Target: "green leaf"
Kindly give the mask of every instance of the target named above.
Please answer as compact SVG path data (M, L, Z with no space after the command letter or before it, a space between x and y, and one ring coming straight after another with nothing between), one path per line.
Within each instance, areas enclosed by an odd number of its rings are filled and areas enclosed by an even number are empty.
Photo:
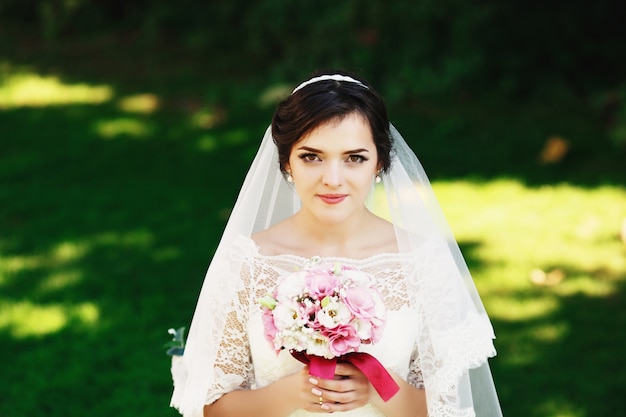
M276 306L277 301L276 301L272 296L268 295L257 300L263 306L271 310L273 310Z

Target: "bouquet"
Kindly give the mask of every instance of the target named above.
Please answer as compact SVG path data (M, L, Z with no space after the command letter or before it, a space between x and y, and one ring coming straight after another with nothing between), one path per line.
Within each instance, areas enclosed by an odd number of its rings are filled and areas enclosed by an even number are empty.
M358 351L362 344L376 343L380 340L386 319L384 302L370 275L346 265L322 263L318 256L308 261L302 269L279 279L274 293L258 300L263 310L263 323L266 337L277 353L284 349L289 350L295 358L310 365L310 374L328 379L333 379L337 360L343 360L353 363L367 376L385 401L395 394L399 387L381 364L372 356Z

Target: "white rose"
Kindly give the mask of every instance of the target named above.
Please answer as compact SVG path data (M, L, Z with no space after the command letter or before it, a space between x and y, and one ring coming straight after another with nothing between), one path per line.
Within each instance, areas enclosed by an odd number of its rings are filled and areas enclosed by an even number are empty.
M362 340L368 340L371 338L372 326L371 322L368 320L359 319L355 320L356 329L358 337Z
M280 301L290 299L301 294L304 290L305 284L306 271L300 271L284 277L279 280L277 290L277 299Z
M306 346L306 354L313 355L323 357L332 358L333 356L329 348L326 338L320 335L313 335L309 339L304 346Z
M326 328L332 329L341 324L348 324L352 318L352 314L348 308L344 304L339 302L335 299L330 299L330 301L318 312L317 317L319 323Z
M273 311L274 321L275 324L278 329L281 330L291 329L293 326L297 325L300 319L299 314L298 306L295 302L287 300L282 302L278 304Z

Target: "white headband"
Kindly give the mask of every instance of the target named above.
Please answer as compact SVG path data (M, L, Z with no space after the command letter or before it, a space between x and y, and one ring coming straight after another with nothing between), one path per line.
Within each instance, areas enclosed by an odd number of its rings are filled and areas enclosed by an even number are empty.
M302 83L293 90L291 94L292 94L304 87L308 85L316 82L328 80L343 81L351 82L359 85L367 89L369 88L359 81L351 77L337 74L332 75L324 75L316 77Z

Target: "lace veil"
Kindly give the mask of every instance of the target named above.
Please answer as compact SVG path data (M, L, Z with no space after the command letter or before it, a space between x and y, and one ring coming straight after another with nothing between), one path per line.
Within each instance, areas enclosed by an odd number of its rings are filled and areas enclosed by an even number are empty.
M394 150L390 171L383 175L381 184L373 184L367 205L370 210L388 219L395 225L400 252L413 252L426 240L439 241L440 253L449 267L445 279L431 277L430 294L422 306L426 311L428 334L423 335L429 339L420 357L434 356L433 363L438 363L438 367L424 367L423 372L430 416L474 416L489 417L502 416L487 359L496 354L493 345L494 333L460 250L445 219L426 174L416 156L396 129L390 125ZM282 220L298 211L300 203L296 193L280 172L276 145L268 127L241 189L216 252L207 272L190 329L182 362L173 364L174 391L171 402L185 417L202 416L202 410L213 375L205 370L214 368L215 347L211 340L216 340L225 330L226 317L219 313L227 310L228 295L240 290L237 281L227 279L229 274L236 273L227 257L227 250L239 235L249 236ZM337 75L325 78L352 82L358 81Z

